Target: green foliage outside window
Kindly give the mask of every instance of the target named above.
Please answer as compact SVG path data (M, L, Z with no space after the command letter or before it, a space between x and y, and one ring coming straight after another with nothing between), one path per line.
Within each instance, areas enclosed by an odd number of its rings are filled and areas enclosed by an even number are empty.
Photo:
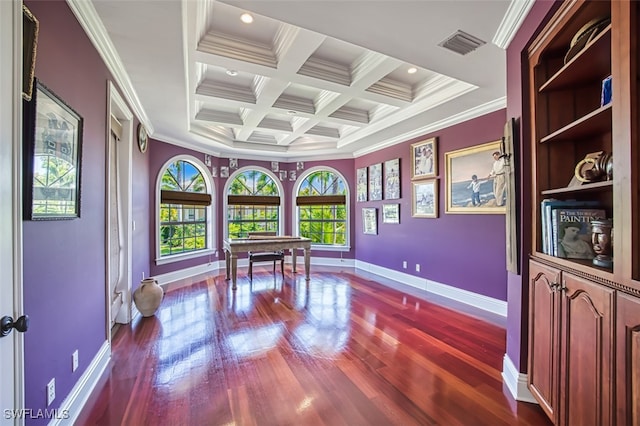
M228 234L229 238L246 238L249 232L260 231L270 231L278 233L279 223L279 206L275 205L229 205L227 209L227 218ZM271 177L265 173L258 170L246 170L236 176L231 183L227 195L264 196L279 196L278 187Z
M198 205L175 204L161 203L160 208L160 257L207 249L207 207ZM179 160L169 165L162 176L161 183L161 190L207 193L204 177L192 163L183 160Z
M304 237L310 238L314 244L331 245L347 245L347 209L345 204L323 204L319 205L299 205L299 234ZM326 170L320 170L309 174L301 183L297 196L316 196L339 195L347 195L347 190L344 181L333 172Z

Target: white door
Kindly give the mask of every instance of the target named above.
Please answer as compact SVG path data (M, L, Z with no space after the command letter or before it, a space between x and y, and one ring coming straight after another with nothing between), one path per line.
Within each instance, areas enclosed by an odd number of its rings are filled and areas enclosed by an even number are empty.
M132 233L133 229L132 214L132 161L133 115L113 84L110 81L108 85L109 103L108 119L109 127L107 157L106 197L107 213L107 221L106 236L108 249L107 254L107 286L106 290L109 318L107 336L111 336L110 329L117 323L128 323L131 319L132 255Z
M0 317L9 316L16 320L22 313L21 254L21 217L20 176L17 164L20 164L21 128L21 104L22 10L20 1L0 1L0 200L0 243ZM14 331L0 339L0 360L2 360L0 371L0 425L19 425L24 423L15 410L23 408L23 335Z
M122 229L122 213L120 168L118 162L119 151L122 145L122 127L118 120L112 116L111 118L109 144L109 174L108 196L109 204L108 228L109 262L108 260L109 270L108 274L109 280L109 290L111 305L111 328L115 325L117 317L124 305L124 294L127 289L127 284L125 274L126 259L123 258L125 241Z

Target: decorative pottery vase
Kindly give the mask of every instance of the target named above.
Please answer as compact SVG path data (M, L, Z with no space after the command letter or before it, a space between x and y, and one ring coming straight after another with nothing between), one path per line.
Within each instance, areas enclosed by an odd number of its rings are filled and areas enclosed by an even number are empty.
M592 234L592 243L593 249L596 254L595 258L592 260L593 264L599 266L607 268L613 268L612 247L612 229L613 225L612 220L608 219L591 220Z
M157 310L164 297L164 290L160 287L155 279L151 278L142 279L140 286L133 292L133 299L137 308L143 317L153 316Z

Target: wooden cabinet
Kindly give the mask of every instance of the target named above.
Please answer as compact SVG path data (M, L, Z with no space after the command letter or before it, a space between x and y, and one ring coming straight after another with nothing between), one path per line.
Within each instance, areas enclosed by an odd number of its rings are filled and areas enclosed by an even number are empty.
M560 270L534 262L530 262L530 312L536 312L530 317L528 381L531 392L536 398L547 415L553 420L557 417L559 360L560 355L558 343L559 337L559 306L558 289L560 281Z
M616 352L617 356L616 363L616 420L618 425L640 425L640 299L619 292L617 299L616 338Z
M561 355L559 375L560 385L559 420L556 424L565 425L613 425L612 402L613 356L614 352L613 327L614 323L613 312L615 294L614 290L562 271L561 275L560 296L560 331L559 342Z
M530 133L526 136L530 148L522 157L531 159L531 184L530 201L535 213L532 218L529 272L529 350L528 379L531 392L555 424L606 425L640 425L640 213L640 142L637 135L640 122L640 71L638 66L640 2L627 0L597 1L565 0L532 42L528 50L529 104ZM545 254L540 203L545 199L597 201L613 221L613 267L597 267L588 259L565 259ZM612 156L612 172L592 182L577 184L574 179L576 165L589 154L601 151ZM603 19L606 24L589 36L583 48L570 58L565 57L569 47L586 25ZM601 100L603 80L610 76L612 83L612 101L607 103Z
M549 417L557 424L603 425L612 424L612 408L613 348L614 324L613 311L615 294L614 290L552 267L532 261L530 265L530 288L529 381L529 388Z

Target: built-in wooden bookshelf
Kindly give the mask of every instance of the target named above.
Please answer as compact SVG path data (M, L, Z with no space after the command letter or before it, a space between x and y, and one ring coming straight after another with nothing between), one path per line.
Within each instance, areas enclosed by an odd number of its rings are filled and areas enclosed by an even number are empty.
M529 348L528 381L530 390L554 424L597 424L601 425L640 424L640 372L636 364L640 354L640 328L640 148L638 137L640 122L639 90L640 72L638 65L640 2L625 0L597 1L565 0L532 42L528 54L530 139L529 143L532 162L531 204L536 211L532 218L529 272ZM595 201L612 221L613 267L599 267L587 259L566 259L549 255L548 240L543 242L541 200L550 198L561 200ZM576 165L587 156L600 151L612 155L613 172L597 181L576 185L574 178ZM610 16L610 23L601 26L578 53L565 63L565 56L571 43L586 24ZM601 99L603 80L610 76L612 80L612 101L603 105Z

